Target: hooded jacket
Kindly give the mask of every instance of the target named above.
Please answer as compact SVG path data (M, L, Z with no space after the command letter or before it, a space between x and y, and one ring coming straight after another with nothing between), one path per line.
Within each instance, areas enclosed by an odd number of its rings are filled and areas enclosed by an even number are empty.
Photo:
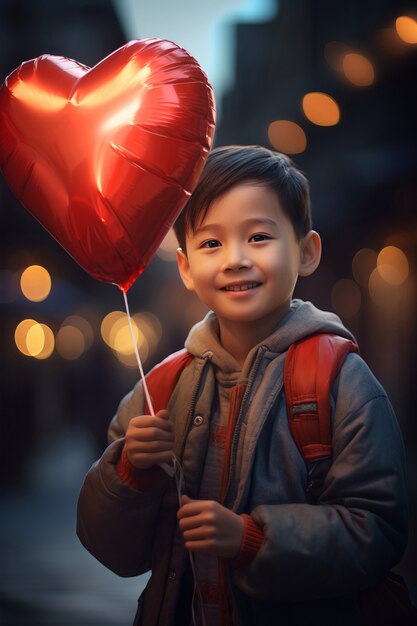
M271 336L250 351L239 375L246 385L233 437L224 505L239 514L248 513L264 533L264 542L250 564L236 569L225 559L227 583L236 626L339 624L361 624L356 594L376 582L401 559L407 540L407 510L404 450L400 431L387 395L359 355L349 353L332 387L333 458L306 467L289 431L283 386L283 365L290 344L314 333L332 333L353 339L336 315L320 311L308 302L293 300L290 309ZM122 401L109 429L110 445L86 476L79 498L77 532L84 546L107 567L123 577L153 571L140 602L134 625L153 626L172 626L188 557L176 521L178 498L174 481L168 477L152 483L153 469L140 472L149 486L139 490L122 482L115 468L122 450L129 419L146 411L141 381ZM216 389L216 371L232 376L237 364L219 343L215 313L210 313L190 331L185 346L194 358L178 380L167 407L175 430L174 452L183 466L186 494L198 499L210 427L210 416Z

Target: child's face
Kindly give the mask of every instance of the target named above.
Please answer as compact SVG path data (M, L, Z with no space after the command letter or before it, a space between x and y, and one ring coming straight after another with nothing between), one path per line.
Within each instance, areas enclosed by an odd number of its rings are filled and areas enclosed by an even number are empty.
M187 255L179 251L178 260L181 276L187 288L196 292L199 298L216 313L220 324L224 321L240 323L245 322L277 322L288 310L302 262L302 242L297 241L292 223L284 213L276 193L272 189L252 183L244 183L235 186L211 204L203 221L197 225L195 232L188 232L186 237Z

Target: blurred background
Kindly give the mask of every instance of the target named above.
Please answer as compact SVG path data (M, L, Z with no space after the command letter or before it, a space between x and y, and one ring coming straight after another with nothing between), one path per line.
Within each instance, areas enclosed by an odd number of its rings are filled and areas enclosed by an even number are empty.
M22 62L46 53L66 56L91 66L132 38L157 37L173 40L196 57L214 86L218 112L215 145L257 143L289 154L311 181L315 228L323 235L323 264L313 277L301 280L295 294L336 312L358 339L363 357L388 391L403 432L408 458L411 532L408 550L396 571L405 576L412 595L417 603L417 425L414 394L417 340L416 242L417 238L417 127L415 82L417 74L417 9L415 3L398 0L353 0L345 4L326 0L219 0L203 1L79 0L2 0L0 7L0 75L2 80ZM75 505L83 475L105 447L107 426L121 399L139 379L120 290L89 277L16 200L0 178L0 312L1 325L0 418L0 624L12 625L128 626L134 618L136 599L147 578L119 579L94 560L79 544L75 536ZM169 234L154 260L128 293L145 371L169 353L181 348L190 326L207 312L181 285L174 260L175 238Z

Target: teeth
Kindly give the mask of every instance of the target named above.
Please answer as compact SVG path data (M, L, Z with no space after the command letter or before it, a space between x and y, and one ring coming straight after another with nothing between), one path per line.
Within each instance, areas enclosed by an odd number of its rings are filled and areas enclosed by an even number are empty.
M243 291L247 290L252 289L258 286L258 283L249 283L247 284L226 286L224 289L227 291L235 291L235 292L239 291Z

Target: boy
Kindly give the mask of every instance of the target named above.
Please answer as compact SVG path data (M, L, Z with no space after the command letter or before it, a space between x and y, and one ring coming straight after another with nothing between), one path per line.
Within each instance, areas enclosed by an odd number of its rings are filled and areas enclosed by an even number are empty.
M396 419L383 389L357 354L349 354L332 386L333 458L315 463L315 494L307 487L312 478L289 430L283 387L283 366L288 347L301 338L318 333L330 333L353 339L335 315L319 311L310 303L292 299L297 277L312 274L320 262L321 247L319 235L312 230L308 182L287 157L258 146L233 146L212 150L196 189L174 226L179 241L178 266L182 280L212 311L192 329L185 343L186 352L174 355L159 366L168 380L174 361L187 360L165 408L151 417L145 403L142 382L123 400L108 432L112 443L87 476L79 500L78 533L85 546L111 570L126 577L152 570L152 575L140 601L135 623L147 626L189 626L193 623L209 626L263 626L299 624L362 624L358 592L372 585L400 560L406 541L407 526L403 446ZM158 465L169 462L174 451L184 470L185 486L179 507L175 482ZM193 580L187 550L193 554L197 593L193 601Z

